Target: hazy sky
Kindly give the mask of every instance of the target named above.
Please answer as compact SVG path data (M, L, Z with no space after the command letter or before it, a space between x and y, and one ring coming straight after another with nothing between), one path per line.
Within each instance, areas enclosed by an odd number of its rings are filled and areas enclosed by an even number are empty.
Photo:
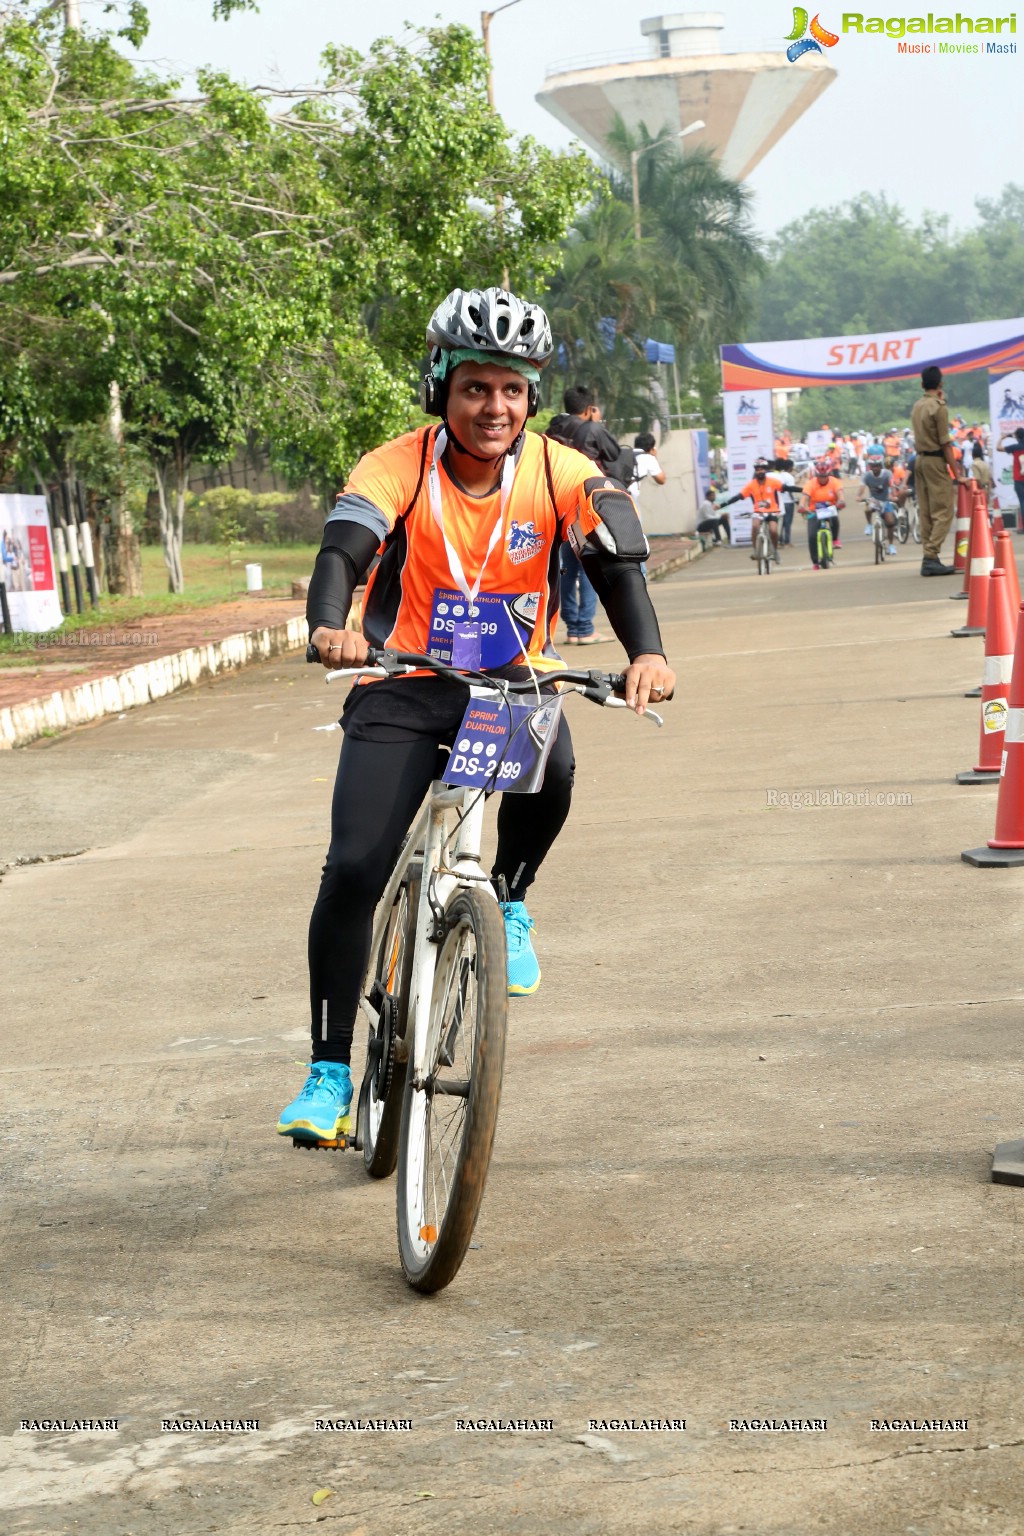
M975 222L974 197L996 195L1008 180L1024 181L1017 135L1024 64L1021 53L997 57L901 57L891 37L847 35L826 55L839 76L771 152L748 180L756 196L755 223L768 234L809 208L847 200L867 191L884 191L915 218L926 210L947 214L959 227ZM186 74L205 63L225 68L253 83L309 84L316 79L320 53L327 42L348 43L363 51L376 35L400 33L405 22L421 26L439 18L479 26L480 7L465 0L398 0L386 7L340 0L263 0L261 12L218 24L211 20L212 0L147 0L153 26L139 57ZM568 132L534 100L548 65L593 54L628 54L645 45L639 22L659 12L652 0L522 0L492 22L496 104L509 126L556 148L569 142ZM794 10L788 0L735 0L722 6L724 51L783 50ZM961 15L1011 14L1000 7L960 0ZM821 23L838 33L842 9L838 4L821 12ZM100 23L101 0L83 0L83 14ZM929 0L935 15L956 14L957 6ZM878 6L882 16L910 15L909 7ZM1024 14L1019 38L1005 38L1024 49Z

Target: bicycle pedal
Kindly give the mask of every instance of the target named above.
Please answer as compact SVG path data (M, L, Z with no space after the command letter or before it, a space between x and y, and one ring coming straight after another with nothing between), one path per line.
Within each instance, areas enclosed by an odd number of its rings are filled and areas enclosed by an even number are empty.
M297 1149L318 1150L346 1150L354 1143L351 1135L347 1133L330 1140L320 1140L314 1141L296 1137L292 1138L293 1147Z

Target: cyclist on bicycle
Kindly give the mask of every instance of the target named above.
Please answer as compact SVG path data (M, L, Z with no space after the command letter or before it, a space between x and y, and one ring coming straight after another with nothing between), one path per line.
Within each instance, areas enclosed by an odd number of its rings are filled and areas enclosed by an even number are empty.
M896 516L893 500L894 476L892 470L886 467L884 456L876 445L868 452L867 467L858 492L858 501L863 503L869 500L880 503L882 507L882 519L888 534L888 554L894 557L896 553L894 535ZM864 534L870 538L872 527L869 521Z
M755 460L753 478L731 497L719 504L721 510L738 500L751 499L754 508L751 531L752 543L756 546L762 520L766 523L777 561L778 558L778 521L781 514L780 498L783 491L783 480L777 476L768 474L768 462L763 456ZM751 559L757 559L756 553L751 553Z
M442 420L389 442L360 459L326 524L306 603L311 641L328 669L360 666L370 646L438 655L452 664L514 678L527 678L526 657L538 673L562 666L553 644L559 601L559 546L567 540L578 554L627 655L626 702L638 712L671 694L674 683L640 564L649 553L633 501L579 451L525 431L527 417L537 410L539 373L554 349L543 309L497 288L452 292L436 310L426 331L432 359L421 390L424 409ZM331 841L308 931L313 1059L305 1086L279 1118L279 1134L328 1141L347 1129L352 1087L349 1064L358 1003L369 957L374 913L406 833L463 719L469 690L451 679L420 674L360 682L349 691L341 721L345 733L332 805ZM510 994L532 994L541 981L524 896L568 815L575 767L568 723L561 719L539 793L501 798L493 877L503 904ZM361 635L345 628L355 586L366 577Z
M816 462L814 475L805 481L799 510L807 516L809 548L814 569L819 569L818 535L821 527L827 525L834 543L838 544L838 512L845 507L841 482L831 474L831 459L822 457Z

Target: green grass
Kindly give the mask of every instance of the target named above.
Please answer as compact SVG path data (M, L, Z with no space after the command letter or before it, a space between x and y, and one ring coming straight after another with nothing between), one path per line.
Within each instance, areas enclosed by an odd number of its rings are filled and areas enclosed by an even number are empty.
M144 618L206 607L245 596L245 563L256 562L262 566L263 591L288 596L293 579L311 575L318 545L244 545L230 568L223 550L215 545L185 544L182 557L186 592L173 595L166 590L168 576L160 546L142 546L144 596L133 599L102 594L96 610L87 604L85 613L68 615L58 633L101 627L110 627ZM0 656L6 665L37 664L41 636L21 633L12 636L0 635Z

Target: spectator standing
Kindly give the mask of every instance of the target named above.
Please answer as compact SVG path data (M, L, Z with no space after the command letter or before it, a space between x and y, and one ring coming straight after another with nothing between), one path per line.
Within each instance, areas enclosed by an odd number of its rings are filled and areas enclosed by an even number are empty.
M549 425L547 435L556 441L574 448L596 463L604 475L617 481L624 468L625 455L618 442L602 424L602 411L587 386L575 385L564 392L564 414L555 416ZM593 629L598 596L570 542L562 543L560 554L560 597L562 616L567 628L567 643L589 645L603 642L608 638ZM632 475L627 472L625 480L618 481L625 487Z
M634 437L635 458L632 476L627 488L636 500L640 484L645 478L651 478L656 484L664 485L666 477L655 452L655 440L653 434L641 433Z
M1024 533L1024 428L1017 428L1013 434L1004 434L997 442L997 451L1005 451L1011 453L1013 466L1012 470L1014 490L1018 500L1018 533ZM1003 446L1009 444L1008 448Z
M787 458L779 458L774 461L774 469L782 484L781 498L783 515L782 543L787 546L792 544L791 532L798 493L797 483L793 471L793 462Z
M971 455L971 471L976 484L980 489L984 491L987 507L991 508L991 495L993 487L993 478L991 469L985 458L984 451L980 443L975 440Z

